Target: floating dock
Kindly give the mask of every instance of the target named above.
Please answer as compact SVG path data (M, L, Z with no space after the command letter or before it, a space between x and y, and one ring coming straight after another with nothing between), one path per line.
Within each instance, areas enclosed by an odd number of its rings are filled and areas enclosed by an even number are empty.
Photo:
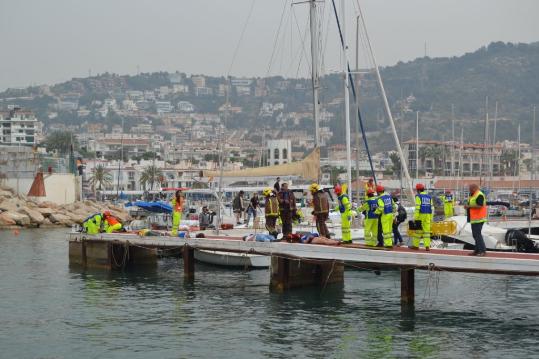
M244 241L238 237L210 236L203 238L182 238L165 236L141 237L136 234L124 233L89 235L84 233L69 233L69 248L70 264L85 267L112 269L156 263L158 250L182 250L185 280L194 280L195 271L194 250L199 249L267 255L272 257L270 288L276 291L283 291L296 287L312 285L325 285L329 283L342 283L345 265L368 269L393 268L401 270L401 304L414 304L414 269L462 272L539 276L539 254L532 254L512 252L488 252L485 257L470 256L471 251L446 249L414 250L404 247L396 247L390 250L371 248L356 244L334 246L280 242L260 242Z

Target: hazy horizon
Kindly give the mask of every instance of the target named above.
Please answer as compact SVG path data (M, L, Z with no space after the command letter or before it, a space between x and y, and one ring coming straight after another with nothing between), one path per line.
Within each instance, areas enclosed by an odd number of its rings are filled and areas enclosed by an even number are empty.
M158 0L150 2L119 0L95 0L90 3L78 0L58 0L48 1L30 0L22 2L0 2L0 38L5 50L0 66L0 91L10 87L24 87L37 84L51 84L99 73L135 74L139 72L179 71L191 74L250 76L270 76L305 77L309 75L308 59L309 53L307 29L308 21L308 8L306 4L290 6L291 0L237 0L232 3L214 0L188 1ZM424 0L396 1L360 0L378 63L385 66L423 56L426 43L428 57L458 56L473 51L494 41L531 43L539 40L539 27L535 18L539 10L539 1L523 0L516 3L505 0L445 1L432 2ZM321 42L324 48L324 74L340 70L340 54L335 22L330 4L327 0L323 5L322 36ZM356 1L346 2L346 22L350 59L354 61ZM281 18L284 13L276 50L272 59L274 40ZM239 40L252 5L252 11L243 39ZM239 42L239 46L234 62L232 57Z

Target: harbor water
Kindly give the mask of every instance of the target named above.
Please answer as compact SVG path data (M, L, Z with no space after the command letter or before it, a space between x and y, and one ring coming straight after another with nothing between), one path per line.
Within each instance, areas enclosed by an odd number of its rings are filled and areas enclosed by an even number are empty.
M269 275L267 270L224 269L197 264L194 284L184 284L181 259L162 258L157 268L125 272L85 271L69 267L66 230L26 230L19 233L0 231L0 358L282 358L286 357L311 358L539 358L539 278L458 273L416 271L416 311L400 311L400 274L396 271L384 271L379 276L369 271L346 269L344 286L295 290L282 294L269 293Z

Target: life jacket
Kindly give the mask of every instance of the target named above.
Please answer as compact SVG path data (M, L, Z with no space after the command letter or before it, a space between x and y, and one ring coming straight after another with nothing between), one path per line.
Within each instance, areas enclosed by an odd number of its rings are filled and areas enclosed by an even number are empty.
M278 201L276 197L266 197L265 210L265 215L268 216L278 216L279 212L279 205Z
M109 226L112 226L116 224L121 223L117 218L111 215L105 217L105 221L107 221Z
M378 215L375 214L375 210L377 209L378 205L378 198L372 197L367 200L368 206L369 208L367 212L367 216L365 216L369 219L374 219L378 218Z
M171 201L172 209L173 207L173 212L182 212L183 210L183 199L180 199L180 201L177 201L176 198L173 198Z
M393 202L392 197L388 194L384 194L379 197L379 198L383 203L383 214L389 214L393 212Z
M427 194L422 192L423 193L416 194L416 199L419 198L419 213L424 214L432 214L432 198L431 196ZM417 204L417 199L416 201L416 206Z
M477 223L482 223L487 221L488 212L486 202L486 198L483 193L479 190L478 190L470 197L468 202L470 206L475 206L478 196L482 195L484 200L482 207L470 207L469 209L470 219L470 223L474 224Z

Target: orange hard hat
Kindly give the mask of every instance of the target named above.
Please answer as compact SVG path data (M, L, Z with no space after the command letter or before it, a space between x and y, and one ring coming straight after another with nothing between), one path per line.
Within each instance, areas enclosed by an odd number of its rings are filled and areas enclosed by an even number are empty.
M420 183L419 183L417 184L416 185L416 190L417 190L421 191L425 189L425 188L424 184Z
M342 189L341 185L338 184L334 186L334 190L337 195L340 195L342 193Z
M368 189L367 191L367 195L374 195L375 191L372 189Z
M383 193L385 189L383 185L379 184L376 187L376 192L381 193L382 191Z

